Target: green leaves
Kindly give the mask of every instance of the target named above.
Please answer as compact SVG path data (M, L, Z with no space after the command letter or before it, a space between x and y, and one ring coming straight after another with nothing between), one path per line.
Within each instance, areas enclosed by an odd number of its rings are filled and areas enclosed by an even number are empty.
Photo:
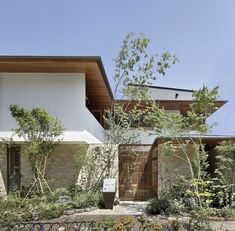
M53 151L56 145L59 141L59 137L63 131L63 127L59 121L55 118L50 115L46 110L39 108L33 108L32 110L28 110L19 106L15 104L10 105L10 110L11 114L18 124L18 128L14 130L16 134L24 139L25 143L25 150L29 157L34 176L34 181L31 188L29 192L35 187L39 193L44 193L44 187L50 190L50 188L47 182L44 177L45 175L47 158Z
M109 128L109 132L107 136L107 140L112 143L117 144L123 144L137 142L140 130L134 128L135 126L139 121L144 112L145 111L141 108L137 106L139 106L137 103L134 107L130 108L125 108L125 104L115 104L112 110L107 110L107 116L105 117L105 121Z
M27 141L44 141L49 140L51 141L62 133L63 129L63 127L59 121L55 118L50 115L46 110L39 108L33 108L32 110L28 110L18 106L18 105L14 104L10 105L10 110L11 114L15 119L18 124L18 128L14 130L19 136L24 138L26 142Z
M203 87L198 90L193 92L193 97L194 101L192 105L191 104L192 110L192 111L198 114L203 115L205 116L203 117L208 117L210 114L210 109L213 109L214 107L214 102L216 99L218 95L218 91L219 87L217 86L215 87L211 90L209 90L207 86L203 85Z
M231 141L224 141L220 143L221 144L216 147L216 150L218 154L216 157L216 158L218 162L217 169L217 173L219 173L224 179L228 183L232 183L234 188L235 176L235 171L234 167L235 163L235 144L234 142L230 140Z
M149 55L147 51L150 41L150 39L145 37L144 33L140 33L137 37L134 33L129 33L123 41L123 44L117 58L114 59L115 63L115 70L114 79L116 83L115 92L114 91L115 98L118 94L121 98L125 98L137 100L146 99L146 91L142 87L142 85L151 85L154 80L156 80L158 74L165 75L167 69L173 64L177 63L178 59L176 55L172 55L168 52L164 52L161 56L155 55ZM139 92L143 91L142 94L138 93L137 96L135 93ZM132 88L134 84L135 88L134 92Z

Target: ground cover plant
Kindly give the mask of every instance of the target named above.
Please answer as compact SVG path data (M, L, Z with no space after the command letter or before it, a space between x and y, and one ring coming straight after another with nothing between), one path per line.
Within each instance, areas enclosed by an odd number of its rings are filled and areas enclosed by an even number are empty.
M0 206L0 224L1 230L14 230L13 228L20 224L24 222L31 221L36 221L47 220L60 217L65 211L69 210L86 208L93 207L103 206L101 194L99 191L88 191L74 190L75 186L71 187L57 189L52 192L41 195L34 194L32 193L26 197L22 194L24 192L17 192L8 196L8 197L1 201ZM68 199L65 202L60 200L65 197Z

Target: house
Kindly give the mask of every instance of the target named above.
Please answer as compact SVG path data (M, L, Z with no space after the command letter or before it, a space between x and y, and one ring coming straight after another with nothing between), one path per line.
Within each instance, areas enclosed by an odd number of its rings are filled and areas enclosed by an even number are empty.
M12 135L12 129L17 126L9 111L9 104L17 104L26 108L39 107L47 109L50 114L59 118L65 128L61 143L49 158L47 168L47 177L54 180L50 183L55 187L59 187L74 183L77 179L74 173L74 155L78 144L88 144L95 147L102 146L105 140L105 127L103 119L106 110L111 107L114 98L100 57L48 57L2 56L0 60L0 137L9 139ZM146 128L141 136L141 144L119 145L119 153L115 160L113 176L117 179L119 197L123 200L145 200L157 194L160 186L159 165L166 165L171 168L181 167L181 173L186 171L182 163L172 160L160 159L157 147L161 145L161 137L151 136L151 128ZM12 191L15 187L20 188L32 182L32 171L24 149L23 140L13 137L18 144L16 147L6 148L0 152L0 193ZM186 114L192 102L192 90L157 87L149 87L150 97L156 100L170 113L177 113ZM211 137L204 137L209 149L213 150L214 145L221 140L228 139L228 137ZM217 109L223 106L227 101L219 101L215 102ZM134 152L138 155L125 155L130 152Z

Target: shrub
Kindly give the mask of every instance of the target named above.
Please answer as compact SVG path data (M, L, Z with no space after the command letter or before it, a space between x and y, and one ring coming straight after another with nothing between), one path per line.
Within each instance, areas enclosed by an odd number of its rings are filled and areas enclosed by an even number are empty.
M233 209L218 209L217 211L217 215L222 217L229 218L227 217L231 218L235 218L235 210Z
M38 220L47 219L51 219L56 218L62 215L66 207L64 205L60 205L52 203L48 203L42 202L37 206L36 205L35 211L37 208L37 213L36 211L37 216L36 219Z
M164 198L152 198L154 199L150 199L146 208L146 212L149 214L166 214L167 210L171 209L170 208L170 203L168 199Z
M100 202L101 198L101 197L99 192L93 193L95 192L89 191L91 192L85 192L76 194L72 199L71 205L75 208L86 208L90 207L97 206L102 203Z
M131 230L132 226L133 228L134 223L132 219L133 218L127 217L125 217L120 220L114 223L113 227L115 231L127 231Z
M95 231L115 231L113 227L114 226L114 222L112 218L110 217L108 217L104 219L95 223L95 225L92 230Z
M117 221L115 221L110 217L108 217L102 220L97 222L93 228L92 230L95 231L127 231L131 230L134 224L134 223L131 217L124 217Z

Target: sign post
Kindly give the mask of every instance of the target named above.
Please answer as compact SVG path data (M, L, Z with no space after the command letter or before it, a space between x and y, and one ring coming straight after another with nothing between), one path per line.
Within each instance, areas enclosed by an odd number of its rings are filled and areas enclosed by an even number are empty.
M103 186L103 191L102 189L104 201L105 207L107 209L113 209L113 207L116 191L116 179L112 178L108 179L104 179Z

